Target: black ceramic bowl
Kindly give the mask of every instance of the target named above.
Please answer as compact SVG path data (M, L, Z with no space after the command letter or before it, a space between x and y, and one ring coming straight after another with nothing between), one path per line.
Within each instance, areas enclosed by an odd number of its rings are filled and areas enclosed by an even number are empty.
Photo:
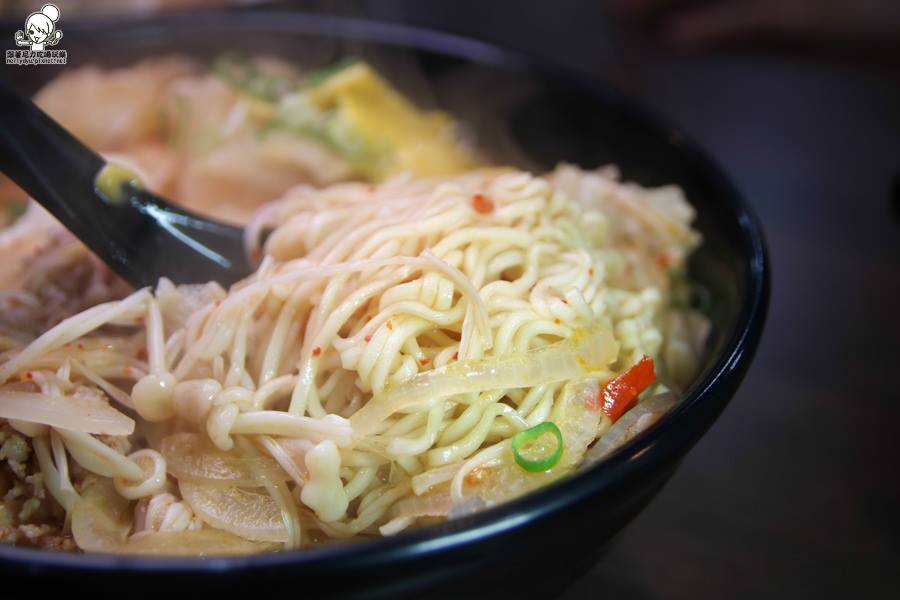
M550 598L591 567L623 528L646 506L729 402L746 371L760 339L768 300L768 267L762 232L751 210L711 160L685 134L601 82L560 70L557 66L478 42L408 27L282 12L241 12L132 22L68 19L60 47L67 50L66 66L6 67L5 74L28 91L61 71L82 64L126 65L142 57L178 53L211 58L227 48L277 54L309 67L324 66L347 54L365 58L420 104L442 106L471 124L481 144L503 160L543 172L563 160L589 167L616 164L625 178L645 185L678 184L696 207L705 243L692 262L692 276L709 290L714 324L708 359L684 401L661 424L619 450L606 461L520 499L473 516L379 540L338 544L306 551L223 559L173 559L67 554L0 545L0 573L35 590L50 588L132 594L222 593L284 591L305 597L388 598ZM1 38L12 47L16 23Z

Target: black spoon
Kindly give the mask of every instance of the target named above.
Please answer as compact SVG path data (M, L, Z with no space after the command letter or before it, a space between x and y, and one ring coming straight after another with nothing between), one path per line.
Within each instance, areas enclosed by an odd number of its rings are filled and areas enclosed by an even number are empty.
M151 193L130 177L121 177L125 169L110 164L78 140L21 93L0 79L0 170L43 206L125 280L137 288L156 285L160 277L166 277L177 283L196 283L216 280L226 287L251 273L254 269L244 250L242 229L191 213Z

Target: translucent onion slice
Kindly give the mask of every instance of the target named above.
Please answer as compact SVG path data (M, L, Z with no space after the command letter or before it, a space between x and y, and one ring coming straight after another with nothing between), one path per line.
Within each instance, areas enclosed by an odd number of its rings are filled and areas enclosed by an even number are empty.
M440 491L431 493L421 496L412 496L404 499L396 503L391 510L392 517L396 518L430 516L446 516L449 510L453 507L450 493L448 488Z
M273 551L280 547L276 544L255 542L247 540L224 531L209 529L149 533L133 538L129 537L133 518L130 502L118 495L110 480L101 480L89 487L75 503L72 513L72 531L74 539L81 549L88 552L169 556L214 556L243 555Z
M549 417L557 426L562 439L563 448L561 457L547 469L533 472L522 468L515 459L509 439L483 451L484 460L477 454L455 475L451 485L451 492L454 503L459 504L474 496L479 496L488 505L508 501L556 480L573 470L580 462L598 433L603 415L602 411L589 409L587 401L599 392L597 380L587 379L574 384L566 401L562 402L558 410L552 411ZM466 468L475 464L475 469Z
M587 468L600 461L632 439L648 429L669 412L679 402L679 396L672 391L667 392L650 397L637 405L617 420L604 435L599 438L596 443L586 455L579 468Z
M60 396L49 394L19 391L0 391L0 418L25 421L85 433L117 436L133 434L135 424L133 420L115 409L102 399L86 394L74 396Z
M160 452L166 460L168 471L180 480L209 485L258 487L268 483L280 483L288 480L289 476L272 457L264 456L249 457L221 450L204 434L183 432L170 435L163 439L160 446Z
M451 495L448 489L438 492L430 493L420 497L414 496L400 501L392 507L390 513L393 518L379 528L379 532L386 537L396 534L412 525L419 517L445 517L452 506Z
M461 394L508 388L522 388L584 377L590 373L602 370L616 358L617 344L611 332L601 326L576 331L572 337L522 354L507 355L470 361L459 361L418 375L394 387L389 387L383 395L374 397L350 418L356 436L363 436L373 432L382 421L394 413L433 399Z
M464 501L451 507L447 513L447 518L451 520L464 517L475 514L489 507L489 504L485 502L485 500L479 496L472 496Z
M200 519L214 527L252 541L283 542L288 541L288 534L281 511L275 500L261 488L254 489L201 485L182 480L180 487L183 499Z

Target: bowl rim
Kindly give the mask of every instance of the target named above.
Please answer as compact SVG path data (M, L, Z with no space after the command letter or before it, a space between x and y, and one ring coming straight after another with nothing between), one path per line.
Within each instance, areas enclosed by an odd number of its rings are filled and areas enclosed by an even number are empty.
M713 159L688 135L639 100L592 75L559 64L550 59L460 35L410 25L357 18L264 8L260 9L217 10L139 18L68 17L66 29L83 34L113 21L122 36L135 29L150 33L197 28L225 28L246 32L262 29L288 35L349 36L357 40L460 57L492 66L566 79L611 108L633 118L674 144L717 190L730 215L736 219L748 260L736 322L721 344L722 352L686 393L683 401L658 425L617 450L603 462L533 492L470 516L401 533L393 537L324 545L316 548L248 556L192 558L69 553L0 544L0 564L17 564L28 573L36 574L45 570L126 571L200 574L255 567L304 566L319 568L337 558L375 565L389 563L397 557L435 553L471 544L492 534L514 530L526 523L556 514L570 506L647 471L663 455L687 452L724 409L747 370L761 338L769 301L770 267L763 229L753 210Z

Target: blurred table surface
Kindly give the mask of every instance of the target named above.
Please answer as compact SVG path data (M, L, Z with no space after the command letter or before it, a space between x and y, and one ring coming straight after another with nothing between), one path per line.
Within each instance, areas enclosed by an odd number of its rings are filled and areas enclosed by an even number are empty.
M682 56L629 47L612 25L600 2L519 2L513 12L488 1L463 12L455 2L370 2L374 15L429 25L544 53L605 78L629 91L695 138L719 163L757 212L766 233L772 268L772 296L766 330L754 362L740 390L706 437L697 444L667 486L625 531L606 557L561 595L562 600L590 598L657 599L900 598L900 394L897 383L900 333L900 162L900 56L894 62L807 55L728 53Z

